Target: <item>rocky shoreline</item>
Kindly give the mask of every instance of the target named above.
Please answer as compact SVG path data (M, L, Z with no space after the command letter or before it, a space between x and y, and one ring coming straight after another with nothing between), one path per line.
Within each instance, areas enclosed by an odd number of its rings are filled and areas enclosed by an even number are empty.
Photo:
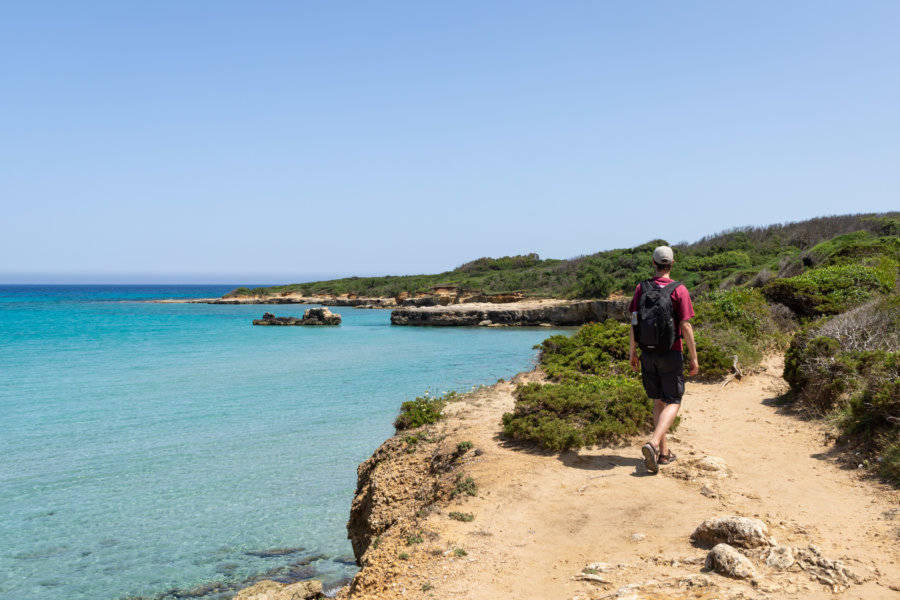
M350 307L358 309L391 309L391 325L409 326L574 326L611 319L622 321L627 320L627 298L614 298L599 300L526 299L515 297L497 297L486 302L484 297L477 296L462 298L434 295L401 299L386 297L342 297L283 295L268 297L208 298L184 300L158 300L157 303L197 303L230 305L281 304L311 304L336 307ZM254 324L283 324L259 322Z
M694 384L685 431L671 436L682 457L655 477L648 477L640 459L640 441L561 454L540 452L506 442L497 436L500 414L511 409L517 384L545 380L539 370L466 394L445 408L446 417L437 423L391 436L361 465L347 529L360 570L336 595L340 599L366 600L456 598L660 599L789 600L804 597L888 598L900 591L897 550L892 543L898 493L867 483L819 458L821 430L777 411L765 401L783 391L780 361L772 359L765 370L722 391L719 384ZM732 428L741 443L722 439L722 428L739 423L748 431ZM742 461L748 443L760 461ZM811 493L822 493L835 501L816 502ZM242 596L278 600L288 596ZM659 498L667 498L666 509L659 508Z
M612 319L620 321L627 321L627 300L587 300L579 301L557 300L546 300L542 301L526 301L500 305L485 303L461 304L442 306L394 309L391 316L391 325L414 326L572 326Z

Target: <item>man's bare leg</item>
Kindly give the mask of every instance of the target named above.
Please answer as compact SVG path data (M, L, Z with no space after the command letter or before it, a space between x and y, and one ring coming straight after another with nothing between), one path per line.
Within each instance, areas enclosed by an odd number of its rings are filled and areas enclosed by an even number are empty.
M668 456L668 451L666 433L674 423L681 405L675 403L667 404L657 398L654 402L654 431L650 441L658 450L661 455Z

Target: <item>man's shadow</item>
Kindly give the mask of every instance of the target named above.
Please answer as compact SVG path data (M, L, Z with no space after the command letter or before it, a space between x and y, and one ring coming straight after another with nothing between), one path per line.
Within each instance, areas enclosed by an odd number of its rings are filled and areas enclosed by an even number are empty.
M635 468L643 465L643 460L635 457L628 457L616 454L586 455L582 455L574 451L567 451L559 454L558 459L565 467L594 471L608 471L618 467L630 467Z
M559 452L545 449L531 442L525 442L512 439L498 433L494 438L501 447L540 456L555 456L565 467L591 471L610 471L618 467L632 467L631 475L639 477L653 475L642 468L644 463L642 458L609 453L598 455L582 455L573 450Z

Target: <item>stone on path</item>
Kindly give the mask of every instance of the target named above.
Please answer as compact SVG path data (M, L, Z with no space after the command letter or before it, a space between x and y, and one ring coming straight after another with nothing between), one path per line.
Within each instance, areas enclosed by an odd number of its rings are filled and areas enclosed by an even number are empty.
M707 520L700 524L692 534L691 539L696 542L710 546L721 543L725 543L742 548L753 548L771 546L775 545L774 540L769 537L766 524L761 520L738 516L716 518Z
M709 553L706 560L706 569L729 577L741 579L750 579L756 576L756 572L750 560L733 547L724 543L720 543L713 548Z
M792 567L795 561L792 548L785 546L777 546L772 548L771 548L765 561L767 566L775 570L782 571L786 571Z

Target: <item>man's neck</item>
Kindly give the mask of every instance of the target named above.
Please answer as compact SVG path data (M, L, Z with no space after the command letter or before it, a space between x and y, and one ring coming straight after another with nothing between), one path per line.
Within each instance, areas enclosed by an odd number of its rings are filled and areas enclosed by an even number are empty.
M669 278L670 270L657 270L656 273L656 277L660 277Z

